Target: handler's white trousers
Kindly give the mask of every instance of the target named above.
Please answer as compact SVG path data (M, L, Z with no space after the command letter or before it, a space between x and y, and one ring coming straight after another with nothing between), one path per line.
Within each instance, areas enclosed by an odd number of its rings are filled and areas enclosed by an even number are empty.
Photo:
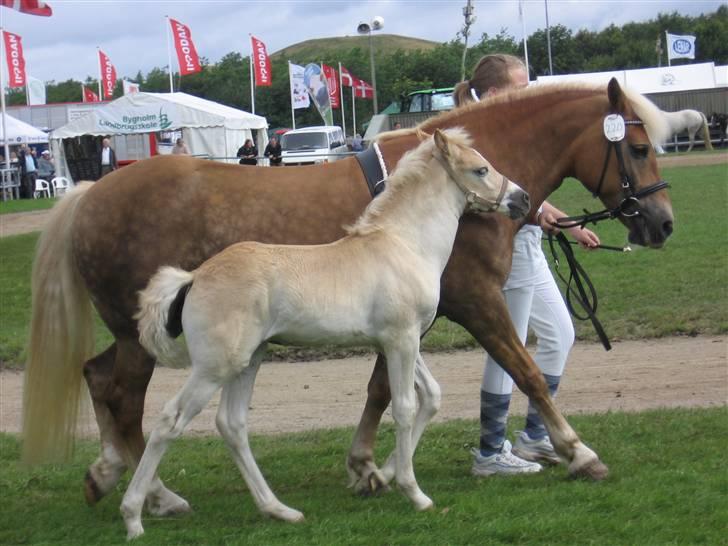
M574 341L574 328L567 308L548 265L541 246L542 231L538 226L525 225L516 235L514 242L513 261L511 271L503 290L508 310L521 342L525 344L529 325L537 338L537 347L534 360L544 374L561 377L570 350ZM513 386L513 380L498 364L494 359L488 356L482 382L482 391L494 394L511 394Z

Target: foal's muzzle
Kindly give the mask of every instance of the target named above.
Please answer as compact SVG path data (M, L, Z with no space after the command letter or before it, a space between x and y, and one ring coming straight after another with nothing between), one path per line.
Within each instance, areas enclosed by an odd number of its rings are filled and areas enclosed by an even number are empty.
M530 198L527 192L519 188L511 194L505 203L508 209L509 218L516 220L525 217L530 210Z

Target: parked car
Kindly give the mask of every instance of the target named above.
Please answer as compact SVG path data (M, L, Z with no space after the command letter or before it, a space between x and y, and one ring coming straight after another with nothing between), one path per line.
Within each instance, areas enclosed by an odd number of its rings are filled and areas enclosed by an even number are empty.
M281 136L280 140L282 151L282 164L287 165L301 165L330 162L343 158L348 151L342 129L337 126L315 126L288 131Z

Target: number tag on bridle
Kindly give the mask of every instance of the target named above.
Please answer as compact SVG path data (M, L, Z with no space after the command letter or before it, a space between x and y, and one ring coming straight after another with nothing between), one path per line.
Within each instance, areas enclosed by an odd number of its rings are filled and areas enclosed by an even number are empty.
M625 122L622 116L618 114L610 114L604 118L603 128L605 137L610 141L615 142L623 140L625 136Z

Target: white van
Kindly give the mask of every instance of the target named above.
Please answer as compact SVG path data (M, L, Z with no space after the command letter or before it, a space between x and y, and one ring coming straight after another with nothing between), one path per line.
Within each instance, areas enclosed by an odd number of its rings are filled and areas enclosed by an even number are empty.
M282 164L287 165L303 165L335 161L344 157L348 149L342 129L337 126L315 126L288 131L280 137L282 152Z

